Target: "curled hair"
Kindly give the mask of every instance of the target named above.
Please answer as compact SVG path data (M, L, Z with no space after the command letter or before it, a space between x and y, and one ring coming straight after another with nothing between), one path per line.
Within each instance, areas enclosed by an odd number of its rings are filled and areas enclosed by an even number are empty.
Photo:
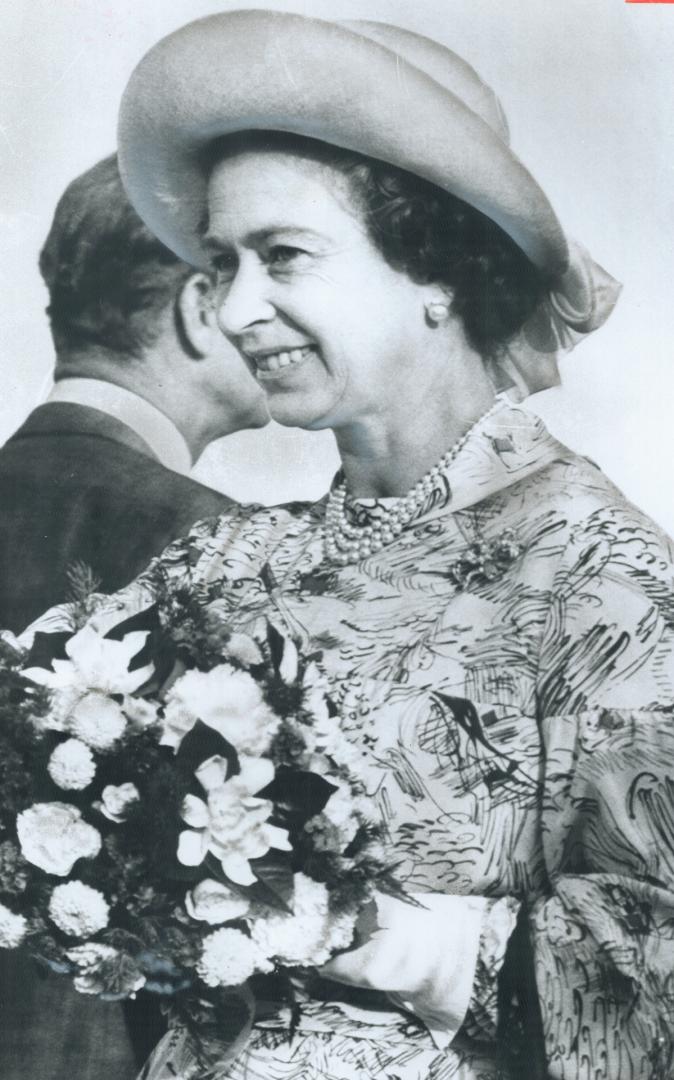
M122 357L141 357L145 349L153 344L159 334L159 317L174 300L179 286L194 271L157 240L131 207L120 179L115 155L105 159L74 180L66 189L57 206L50 231L40 256L40 271L49 291L48 313L58 357L97 347Z
M334 168L346 177L371 239L391 267L404 272L418 284L436 283L447 287L452 295L452 309L461 319L468 342L485 359L496 359L509 340L519 331L550 287L550 280L494 221L456 196L419 177L392 165L306 137L277 131L248 131L225 137L210 146L204 166L208 172L215 162L239 152L291 152Z
M520 329L539 303L548 288L546 279L508 235L489 218L457 197L401 170L375 162L358 165L348 171L351 181L362 202L370 236L391 266L406 273L417 283L436 283L446 286L452 293L451 309L461 318L469 344L483 357L495 358L505 345Z

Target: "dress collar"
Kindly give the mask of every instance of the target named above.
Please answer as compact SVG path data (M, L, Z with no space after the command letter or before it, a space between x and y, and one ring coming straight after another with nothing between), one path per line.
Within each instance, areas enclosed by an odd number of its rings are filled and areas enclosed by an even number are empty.
M447 468L442 471L411 521L410 526L448 511L452 513L469 508L539 470L565 454L566 450L548 431L538 416L502 398L496 408L476 423L470 431L463 447ZM349 499L347 508L350 518L360 526L374 522L398 500L391 498L369 499Z
M140 437L164 466L181 474L188 474L192 467L191 455L184 437L168 417L144 398L122 387L100 379L71 377L62 379L56 382L47 399L47 403L64 402L90 407L113 417L124 424Z

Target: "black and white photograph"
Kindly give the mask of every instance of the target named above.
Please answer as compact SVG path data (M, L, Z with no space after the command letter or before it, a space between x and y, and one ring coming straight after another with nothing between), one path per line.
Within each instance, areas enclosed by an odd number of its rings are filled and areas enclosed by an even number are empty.
M0 52L2 371L0 406L0 1075L3 1080L672 1080L674 1076L674 342L674 1L661 0L201 0L4 0Z

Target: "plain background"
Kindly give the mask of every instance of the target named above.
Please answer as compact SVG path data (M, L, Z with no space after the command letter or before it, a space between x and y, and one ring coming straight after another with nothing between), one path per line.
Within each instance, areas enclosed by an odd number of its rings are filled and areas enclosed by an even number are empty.
M37 258L57 200L69 180L114 149L117 105L129 74L144 52L159 38L189 20L228 7L275 7L326 17L364 17L397 23L444 41L471 62L500 95L510 122L513 146L547 192L564 225L625 287L611 321L563 363L564 385L529 400L559 438L595 459L632 499L674 534L674 375L671 358L674 335L674 4L627 4L620 0L429 0L263 0L230 4L197 0L0 0L2 35L0 47L0 267L2 391L0 395L0 443L46 393L53 356L44 309L47 297L37 271ZM337 464L330 433L310 434L272 427L261 433L245 433L211 447L198 467L198 476L245 501L273 502L322 495Z

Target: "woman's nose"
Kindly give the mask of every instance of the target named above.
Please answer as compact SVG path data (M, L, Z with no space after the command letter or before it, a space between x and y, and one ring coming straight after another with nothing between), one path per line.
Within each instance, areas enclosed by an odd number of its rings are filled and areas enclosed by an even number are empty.
M237 336L256 323L268 321L274 317L275 309L268 296L269 281L262 265L245 265L241 262L232 280L221 288L218 300L217 320L221 330L228 336Z

